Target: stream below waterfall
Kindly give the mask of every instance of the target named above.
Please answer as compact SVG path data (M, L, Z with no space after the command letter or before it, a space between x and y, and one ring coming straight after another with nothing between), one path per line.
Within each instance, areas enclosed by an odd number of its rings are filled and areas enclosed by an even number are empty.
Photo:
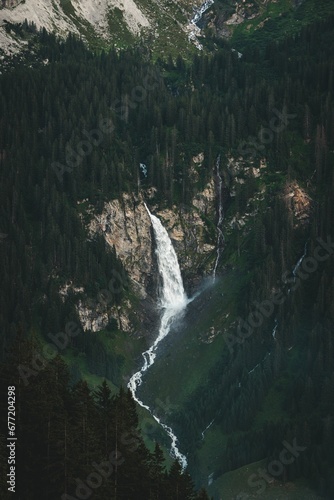
M224 236L221 228L224 218L223 206L222 197L222 179L220 173L220 165L221 155L218 155L216 162L216 173L218 181L218 189L217 187L218 195L218 220L216 228L217 230L217 251L216 249L217 254L214 266L213 273L213 280L215 280L216 272L222 251L222 249L224 242Z

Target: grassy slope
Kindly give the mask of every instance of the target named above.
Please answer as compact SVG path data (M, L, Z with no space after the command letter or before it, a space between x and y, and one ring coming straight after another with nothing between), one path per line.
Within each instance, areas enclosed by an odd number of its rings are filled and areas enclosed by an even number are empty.
M218 499L218 494L231 495L226 498L233 498L242 492L252 495L248 498L256 498L273 499L280 498L297 500L306 499L316 499L320 497L314 495L306 486L305 481L297 481L284 486L279 482L275 482L268 487L266 492L254 497L252 496L256 490L247 484L248 477L256 471L258 467L265 465L264 460L224 474L214 481L209 491ZM268 392L263 402L262 407L257 414L253 423L253 429L261 428L266 421L277 421L290 418L283 407L284 388L287 384L289 378L293 378L295 373L294 366L298 357L298 351L295 349L289 352L287 367L286 371L276 380ZM214 464L221 463L224 459L224 447L227 441L228 436L220 431L215 425L212 425L205 434L205 438L201 447L198 452L198 458L199 468L204 477L208 477L213 472ZM277 493L287 495L282 497L277 495Z
M161 400L169 399L175 408L184 403L189 395L200 385L204 384L210 369L220 356L225 343L221 333L215 336L211 343L208 342L212 326L216 333L224 328L224 324L231 322L225 316L233 311L234 298L238 288L237 281L234 274L228 274L222 279L217 279L215 285L209 285L198 298L188 306L186 316L177 329L169 334L159 349L159 360L150 370L145 377L145 385L142 391L143 397L152 401L152 395L158 395Z
M98 332L102 344L108 349L114 353L123 357L124 361L122 369L123 374L133 373L136 369L141 360L141 352L147 348L145 339L130 339L128 334L120 331L112 335L108 332ZM138 406L139 425L146 446L153 452L157 440L161 443L164 454L167 467L171 466L172 460L169 454L170 443L162 429L153 418L148 411ZM62 357L71 370L75 370L76 374L86 381L91 389L95 390L106 378L92 373L89 368L85 354L76 352L72 349L66 349ZM116 394L121 386L125 387L127 382L127 378L120 377L118 381L113 382L109 379L106 379L111 390L112 394Z
M234 471L226 473L220 478L213 482L208 489L209 494L213 496L215 499L222 498L225 500L248 500L252 499L271 500L321 500L321 497L311 490L303 480L299 480L294 482L289 482L284 484L276 480L270 484L266 484L265 491L260 491L260 486L248 485L249 478L252 474L256 474L259 468L263 469L266 465L265 460L249 464Z
M259 49L264 48L268 41L276 40L280 40L288 36L298 33L301 29L317 20L326 19L330 14L334 13L334 2L331 0L307 0L295 10L292 6L290 0L278 0L277 2L268 4L260 16L239 25L234 28L233 36L231 42L236 48L242 52L245 48L255 47Z
M175 59L179 54L186 58L197 51L193 43L189 42L185 33L182 28L188 23L188 16L187 11L178 4L173 2L159 3L146 0L137 0L136 4L145 15L150 22L151 26L142 30L140 36L135 35L129 30L122 11L116 7L110 10L108 16L109 32L110 36L109 40L101 38L87 21L83 20L77 16L70 0L60 0L61 7L65 13L74 23L80 32L87 40L92 48L96 50L107 49L112 45L118 48L125 48L133 45L137 43L142 43L152 48L155 58L170 55Z
M133 339L129 340L128 334L120 331L111 334L110 332L101 331L98 334L101 344L105 347L107 352L112 352L122 358L122 373L129 373L135 369L136 365L136 361L143 349L146 349L144 340ZM104 379L90 372L85 353L79 353L72 349L66 349L64 357L70 368L79 370L81 376L88 381L93 388L97 379L98 384ZM110 381L111 387L116 391L121 385L125 386L125 379L121 376L114 381Z

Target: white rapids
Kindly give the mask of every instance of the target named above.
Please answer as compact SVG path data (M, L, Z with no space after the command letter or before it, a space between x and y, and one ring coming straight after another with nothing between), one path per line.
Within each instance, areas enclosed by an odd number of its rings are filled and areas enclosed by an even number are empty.
M196 25L202 18L203 14L208 10L211 5L213 5L214 1L215 0L206 0L197 10L196 8L193 18L191 19L191 23Z
M148 405L145 405L136 395L137 389L142 383L142 375L154 364L158 345L168 334L174 320L184 309L189 301L184 291L182 279L176 253L167 232L157 217L152 215L145 204L145 207L149 215L152 224L156 242L156 252L159 272L162 279L160 306L163 311L162 314L157 338L149 349L142 353L144 359L144 363L141 369L132 376L128 384L130 390L135 401L141 406L149 411L153 417L166 432L171 439L171 455L179 461L183 469L187 468L187 459L179 450L177 446L177 438L170 427L160 421L158 417L154 415Z
M222 199L222 180L219 169L221 156L219 155L216 161L216 170L218 182L218 220L216 228L217 228L217 251L216 249L217 255L213 271L213 280L215 280L217 268L222 251L222 247L224 243L224 236L221 228L224 218L223 206Z
M198 49L202 51L203 47L199 42L197 38L201 33L201 29L198 27L198 23L200 22L202 18L204 13L214 4L214 0L205 0L203 4L198 8L194 10L194 14L188 25L186 29L188 32L188 39L193 42Z

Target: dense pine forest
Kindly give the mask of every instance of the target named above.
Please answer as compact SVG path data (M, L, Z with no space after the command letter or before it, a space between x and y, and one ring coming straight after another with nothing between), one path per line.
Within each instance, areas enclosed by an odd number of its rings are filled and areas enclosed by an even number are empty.
M334 134L333 63L334 17L303 28L298 35L257 48L253 44L240 56L225 43L212 55L200 54L188 60L161 57L153 62L151 52L140 44L133 49L94 53L72 35L63 42L44 31L33 34L39 43L35 60L0 74L0 166L1 212L0 216L1 316L1 399L5 402L7 386L17 386L17 497L27 500L39 498L158 499L206 499L206 475L199 472L200 433L213 417L223 437L220 461L212 466L213 479L247 464L265 459L268 465L279 460L283 441L303 447L299 458L286 465L276 477L285 482L303 477L324 498L334 498L334 347L333 343L334 307L333 219L334 215ZM283 298L253 333L242 338L226 334L224 348L207 377L170 417L190 462L185 474L176 460L168 469L159 443L149 452L138 427L138 414L130 393L121 386L123 360L119 352L107 351L98 333L82 332L69 337L67 346L88 357L90 370L119 387L113 394L107 382L93 389L59 355L22 377L19 366L27 366L48 339L48 332L61 332L68 323L79 324L74 295L62 300L59 289L68 280L83 288L92 299L109 283L115 270L123 277L120 288L111 293L111 307L133 298L133 288L120 259L101 237L88 238L85 225L91 205L98 212L107 200L155 187L153 202L162 207L189 207L194 194L204 189L214 172L218 154L222 159L224 212L229 219L254 208L262 188L256 175L245 177L231 196L231 175L227 167L231 157L253 166L266 157L266 192L245 229L236 223L225 239L224 251L218 271L222 277L232 270L240 282L234 298L232 318L246 318L256 306L279 292ZM297 181L311 199L307 223L297 223L283 196L286 185ZM280 394L281 410L277 418L257 419L272 388ZM192 158L203 150L204 160L198 177L188 170ZM302 254L310 258L300 275L291 272ZM88 478L100 463L109 462L111 472ZM111 320L106 332L117 335L115 323ZM5 441L7 421L2 421L1 439ZM1 454L1 470L6 470L6 454ZM139 165L147 165L147 174Z

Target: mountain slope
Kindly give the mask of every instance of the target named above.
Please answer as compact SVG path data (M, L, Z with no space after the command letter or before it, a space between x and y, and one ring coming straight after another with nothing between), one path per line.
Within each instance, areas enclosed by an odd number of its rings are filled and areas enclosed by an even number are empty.
M199 293L159 349L157 361L140 389L140 397L151 404L179 438L180 450L188 456L189 468L199 485L210 483L213 495L225 497L243 465L243 483L233 487L234 497L254 496L263 484L286 484L302 477L323 496L333 498L334 345L332 335L334 321L333 200L333 140L334 120L332 47L334 38L334 21L332 17L303 29L300 34L256 48L256 42L241 58L227 46L209 56L199 53L190 61L161 57L155 64L143 46L122 51L93 52L72 36L61 43L48 33L35 34L43 65L17 67L0 76L0 178L2 209L0 214L1 242L0 246L2 322L1 353L4 358L14 338L24 332L33 351L37 338L43 339L36 356L28 350L25 354L29 389L34 393L37 359L48 365L54 349L70 366L72 384L85 377L93 387L107 377L113 391L125 384L142 363L141 353L153 343L159 320L159 284L154 239L143 201L160 219L174 243L188 296ZM166 434L141 411L146 442L170 445ZM44 471L45 489L52 480L52 465L71 484L78 473L50 456L50 466ZM10 364L20 383L24 383L15 363ZM292 445L296 457L283 464ZM67 335L74 323L78 326L76 335Z
M275 34L276 38L284 36L291 31L297 32L304 25L310 23L315 16L325 16L334 10L330 0L323 0L319 10L314 0L301 1L291 0L254 0L233 2L229 0L181 0L98 0L5 0L0 9L0 50L6 54L15 54L27 48L28 41L14 25L33 22L38 29L43 28L62 37L70 33L80 36L96 49L107 48L112 45L119 48L141 42L147 44L158 57L163 53L169 53L173 56L190 54L206 45L208 50L216 49L221 40L232 39L242 49L249 44L249 35L255 33L261 37L261 32L265 33L266 40L272 36L272 24L283 27ZM297 13L301 12L301 18Z
M171 36L175 31L175 23L179 34L183 39L183 45L187 45L187 36L184 30L192 15L192 8L198 6L198 2L193 5L186 1L180 2L152 2L128 0L101 0L97 2L90 0L27 0L14 6L5 6L0 10L1 36L1 48L8 52L17 50L19 41L15 39L15 34L6 28L6 23L21 23L26 20L34 23L39 28L44 28L61 36L65 35L70 32L82 36L93 44L106 47L112 43L119 46L128 43L132 43L141 36L150 34L155 38L164 36L163 29L169 30Z

